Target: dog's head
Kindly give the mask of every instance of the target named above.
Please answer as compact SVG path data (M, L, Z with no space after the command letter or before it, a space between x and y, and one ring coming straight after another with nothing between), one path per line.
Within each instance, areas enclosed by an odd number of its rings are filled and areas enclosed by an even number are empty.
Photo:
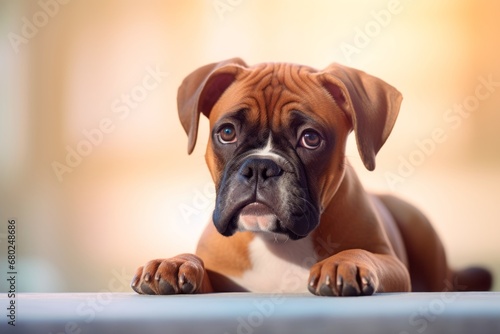
M383 81L358 70L333 63L321 72L305 66L279 63L266 63L249 67L239 58L203 66L185 78L178 91L178 107L180 120L189 137L188 152L192 152L195 146L200 112L209 118L211 131L206 153L206 160L217 189L216 204L212 220L220 233L229 236L239 230L285 234L294 240L308 235L319 223L320 215L332 199L342 180L345 169L345 146L348 134L354 129L360 155L367 169L375 169L375 156L390 134L398 113L402 97L398 91Z

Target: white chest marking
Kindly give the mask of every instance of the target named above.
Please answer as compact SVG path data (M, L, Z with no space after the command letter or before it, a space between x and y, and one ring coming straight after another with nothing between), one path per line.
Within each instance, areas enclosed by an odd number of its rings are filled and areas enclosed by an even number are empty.
M274 241L272 237L268 239L259 235L258 235L249 243L249 254L252 268L247 271L240 277L231 277L235 282L252 292L281 293L299 293L308 292L307 287L310 267L317 262L317 256L314 250L314 246L309 237L304 238L300 240Z

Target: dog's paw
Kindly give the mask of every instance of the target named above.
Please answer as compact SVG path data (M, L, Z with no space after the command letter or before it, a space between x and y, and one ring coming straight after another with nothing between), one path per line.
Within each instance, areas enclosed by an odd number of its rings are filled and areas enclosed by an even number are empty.
M379 281L375 271L375 267L370 258L370 253L363 250L347 250L336 254L312 266L308 283L308 288L311 293L322 296L348 296L371 295L377 291L379 285Z
M172 258L166 259L159 259L150 261L138 269L132 281L131 286L133 290L140 294L159 295L182 294L190 294L199 293L204 279L205 271L203 261L198 257L192 254L183 254Z

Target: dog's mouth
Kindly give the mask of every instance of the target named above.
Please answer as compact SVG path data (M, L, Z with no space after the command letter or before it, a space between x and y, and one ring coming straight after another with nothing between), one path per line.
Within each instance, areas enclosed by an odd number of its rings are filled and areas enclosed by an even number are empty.
M271 207L261 202L252 201L248 203L244 203L240 205L230 214L231 218L229 220L227 225L216 225L217 229L222 235L229 236L233 235L236 231L250 231L255 233L274 234L284 235L293 240L297 240L304 237L308 234L300 235L296 233L282 224L282 221Z
M239 214L242 215L259 216L274 215L273 211L271 209L268 205L262 203L256 202L252 202L242 208Z
M275 230L278 222L278 218L271 208L265 204L257 202L252 202L242 208L237 216L237 228L241 230L248 231L258 232L263 231L271 231Z

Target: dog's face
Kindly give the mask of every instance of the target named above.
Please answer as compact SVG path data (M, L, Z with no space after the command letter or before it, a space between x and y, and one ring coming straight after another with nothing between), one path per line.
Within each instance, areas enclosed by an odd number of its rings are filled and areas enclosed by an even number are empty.
M219 232L225 235L231 235L237 230L244 230L283 233L294 239L306 236L317 226L320 214L330 193L334 193L343 175L345 141L349 129L347 117L335 103L331 95L310 77L312 69L289 65L265 64L249 70L241 71L215 104L210 114L211 134L206 154L206 159L216 184L217 196L213 220ZM308 75L311 85L299 85L293 80L304 80Z
M239 230L282 234L292 239L299 239L309 234L319 223L321 213L332 199L344 176L346 139L351 129L356 131L361 155L368 169L373 169L375 154L386 139L395 119L388 109L387 100L395 100L399 107L398 92L381 81L362 72L343 67L353 71L355 82L343 72L335 76L329 71L319 72L311 68L288 64L261 64L248 69L241 60L231 60L223 63L207 65L190 75L179 89L179 113L184 126L190 137L190 151L194 146L199 112L209 116L211 132L206 153L206 160L216 186L217 194L213 221L219 233L228 236ZM374 103L373 114L367 116L358 102L359 95L354 103L349 87L359 91L366 90L366 82L360 82L359 78L375 82L376 95L378 99L370 100L367 94L363 103ZM384 97L383 111L379 111L380 96ZM367 135L360 135L358 131L366 131ZM396 95L387 98L387 94ZM362 114L366 119L360 120Z

